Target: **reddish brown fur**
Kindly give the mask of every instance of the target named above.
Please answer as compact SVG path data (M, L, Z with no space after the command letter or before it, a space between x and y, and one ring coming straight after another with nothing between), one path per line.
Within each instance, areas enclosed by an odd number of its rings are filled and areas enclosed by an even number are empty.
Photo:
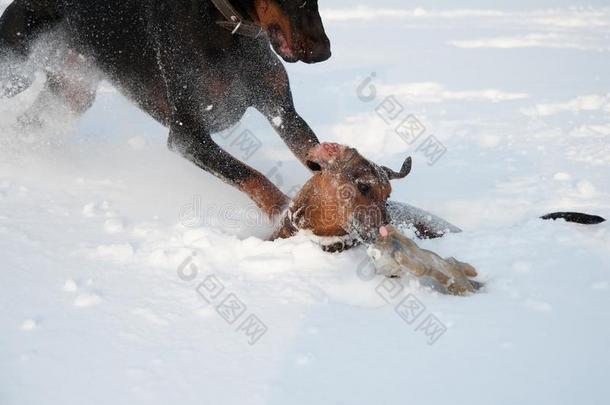
M304 186L290 204L289 212L275 236L280 237L290 237L300 229L309 230L319 237L339 237L348 235L352 229L352 220L356 218L366 234L376 231L378 227L387 223L385 203L391 192L391 186L387 177L378 166L364 158L354 149L334 144L323 144L314 151L322 166ZM365 195L358 187L360 181L365 181L370 189Z
M279 5L273 0L255 0L255 9L256 13L255 18L255 22L267 30L270 26L275 25L279 26L288 42L288 44L292 49L293 45L293 32L289 17L284 13Z
M329 236L341 236L346 235L350 218L359 211L360 216L365 216L370 223L382 224L386 214L380 210L391 191L389 184L373 184L370 198L359 193L348 181L346 177L338 178L334 173L320 172L315 174L305 186L294 201L294 205L298 207L306 207L301 224L303 229L311 229L315 235L324 237Z
M249 178L237 186L240 190L248 194L252 200L256 203L258 207L266 213L270 218L279 215L286 207L289 201L288 197L282 193L266 178L262 176L258 176Z

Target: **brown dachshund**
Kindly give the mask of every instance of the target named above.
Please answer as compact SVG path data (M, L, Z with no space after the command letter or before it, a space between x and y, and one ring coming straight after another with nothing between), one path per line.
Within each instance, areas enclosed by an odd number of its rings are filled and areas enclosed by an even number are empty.
M380 226L387 224L389 220L386 204L392 190L390 180L404 178L411 172L411 158L407 158L399 173L367 160L354 149L347 146L331 143L324 143L311 150L307 156L307 164L314 173L313 177L306 183L292 201L285 213L275 237L284 238L292 236L300 230L308 231L313 237L318 239L323 248L328 251L340 251L360 243L374 240Z

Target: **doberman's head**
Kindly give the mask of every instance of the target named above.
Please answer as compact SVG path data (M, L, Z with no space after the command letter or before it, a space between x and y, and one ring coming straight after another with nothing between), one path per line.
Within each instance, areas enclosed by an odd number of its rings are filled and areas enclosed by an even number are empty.
M263 27L269 35L274 50L287 62L293 62L302 61L308 63L323 62L331 57L330 42L325 32L318 8L318 0L253 0L253 17L256 23Z
M339 144L325 143L313 148L308 154L307 163L314 175L299 192L291 203L277 236L288 237L300 230L305 230L322 239L323 246L332 251L341 250L362 241L370 241L376 237L379 227L388 223L386 202L392 190L389 180L405 178L411 171L411 158L407 159L399 173L374 163L361 156L355 149Z

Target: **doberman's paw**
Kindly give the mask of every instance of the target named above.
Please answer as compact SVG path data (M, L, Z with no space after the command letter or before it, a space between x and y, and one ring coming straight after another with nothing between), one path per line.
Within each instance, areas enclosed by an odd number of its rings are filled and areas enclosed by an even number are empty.
M318 171L324 168L327 168L337 161L343 154L347 150L346 146L335 143L321 143L310 150L307 155L307 164L310 169L314 171Z

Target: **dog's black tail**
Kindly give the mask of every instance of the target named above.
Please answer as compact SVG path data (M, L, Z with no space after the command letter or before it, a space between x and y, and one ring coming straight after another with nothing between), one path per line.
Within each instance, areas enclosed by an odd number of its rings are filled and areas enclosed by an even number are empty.
M601 223L606 221L603 217L581 213L573 212L557 212L542 216L541 219L548 220L552 220L563 219L568 222L578 223L579 224L592 225Z
M33 72L23 68L31 51L32 45L41 34L50 30L61 21L61 15L59 0L15 0L5 10L0 19L0 98L12 97L28 88L33 80Z

